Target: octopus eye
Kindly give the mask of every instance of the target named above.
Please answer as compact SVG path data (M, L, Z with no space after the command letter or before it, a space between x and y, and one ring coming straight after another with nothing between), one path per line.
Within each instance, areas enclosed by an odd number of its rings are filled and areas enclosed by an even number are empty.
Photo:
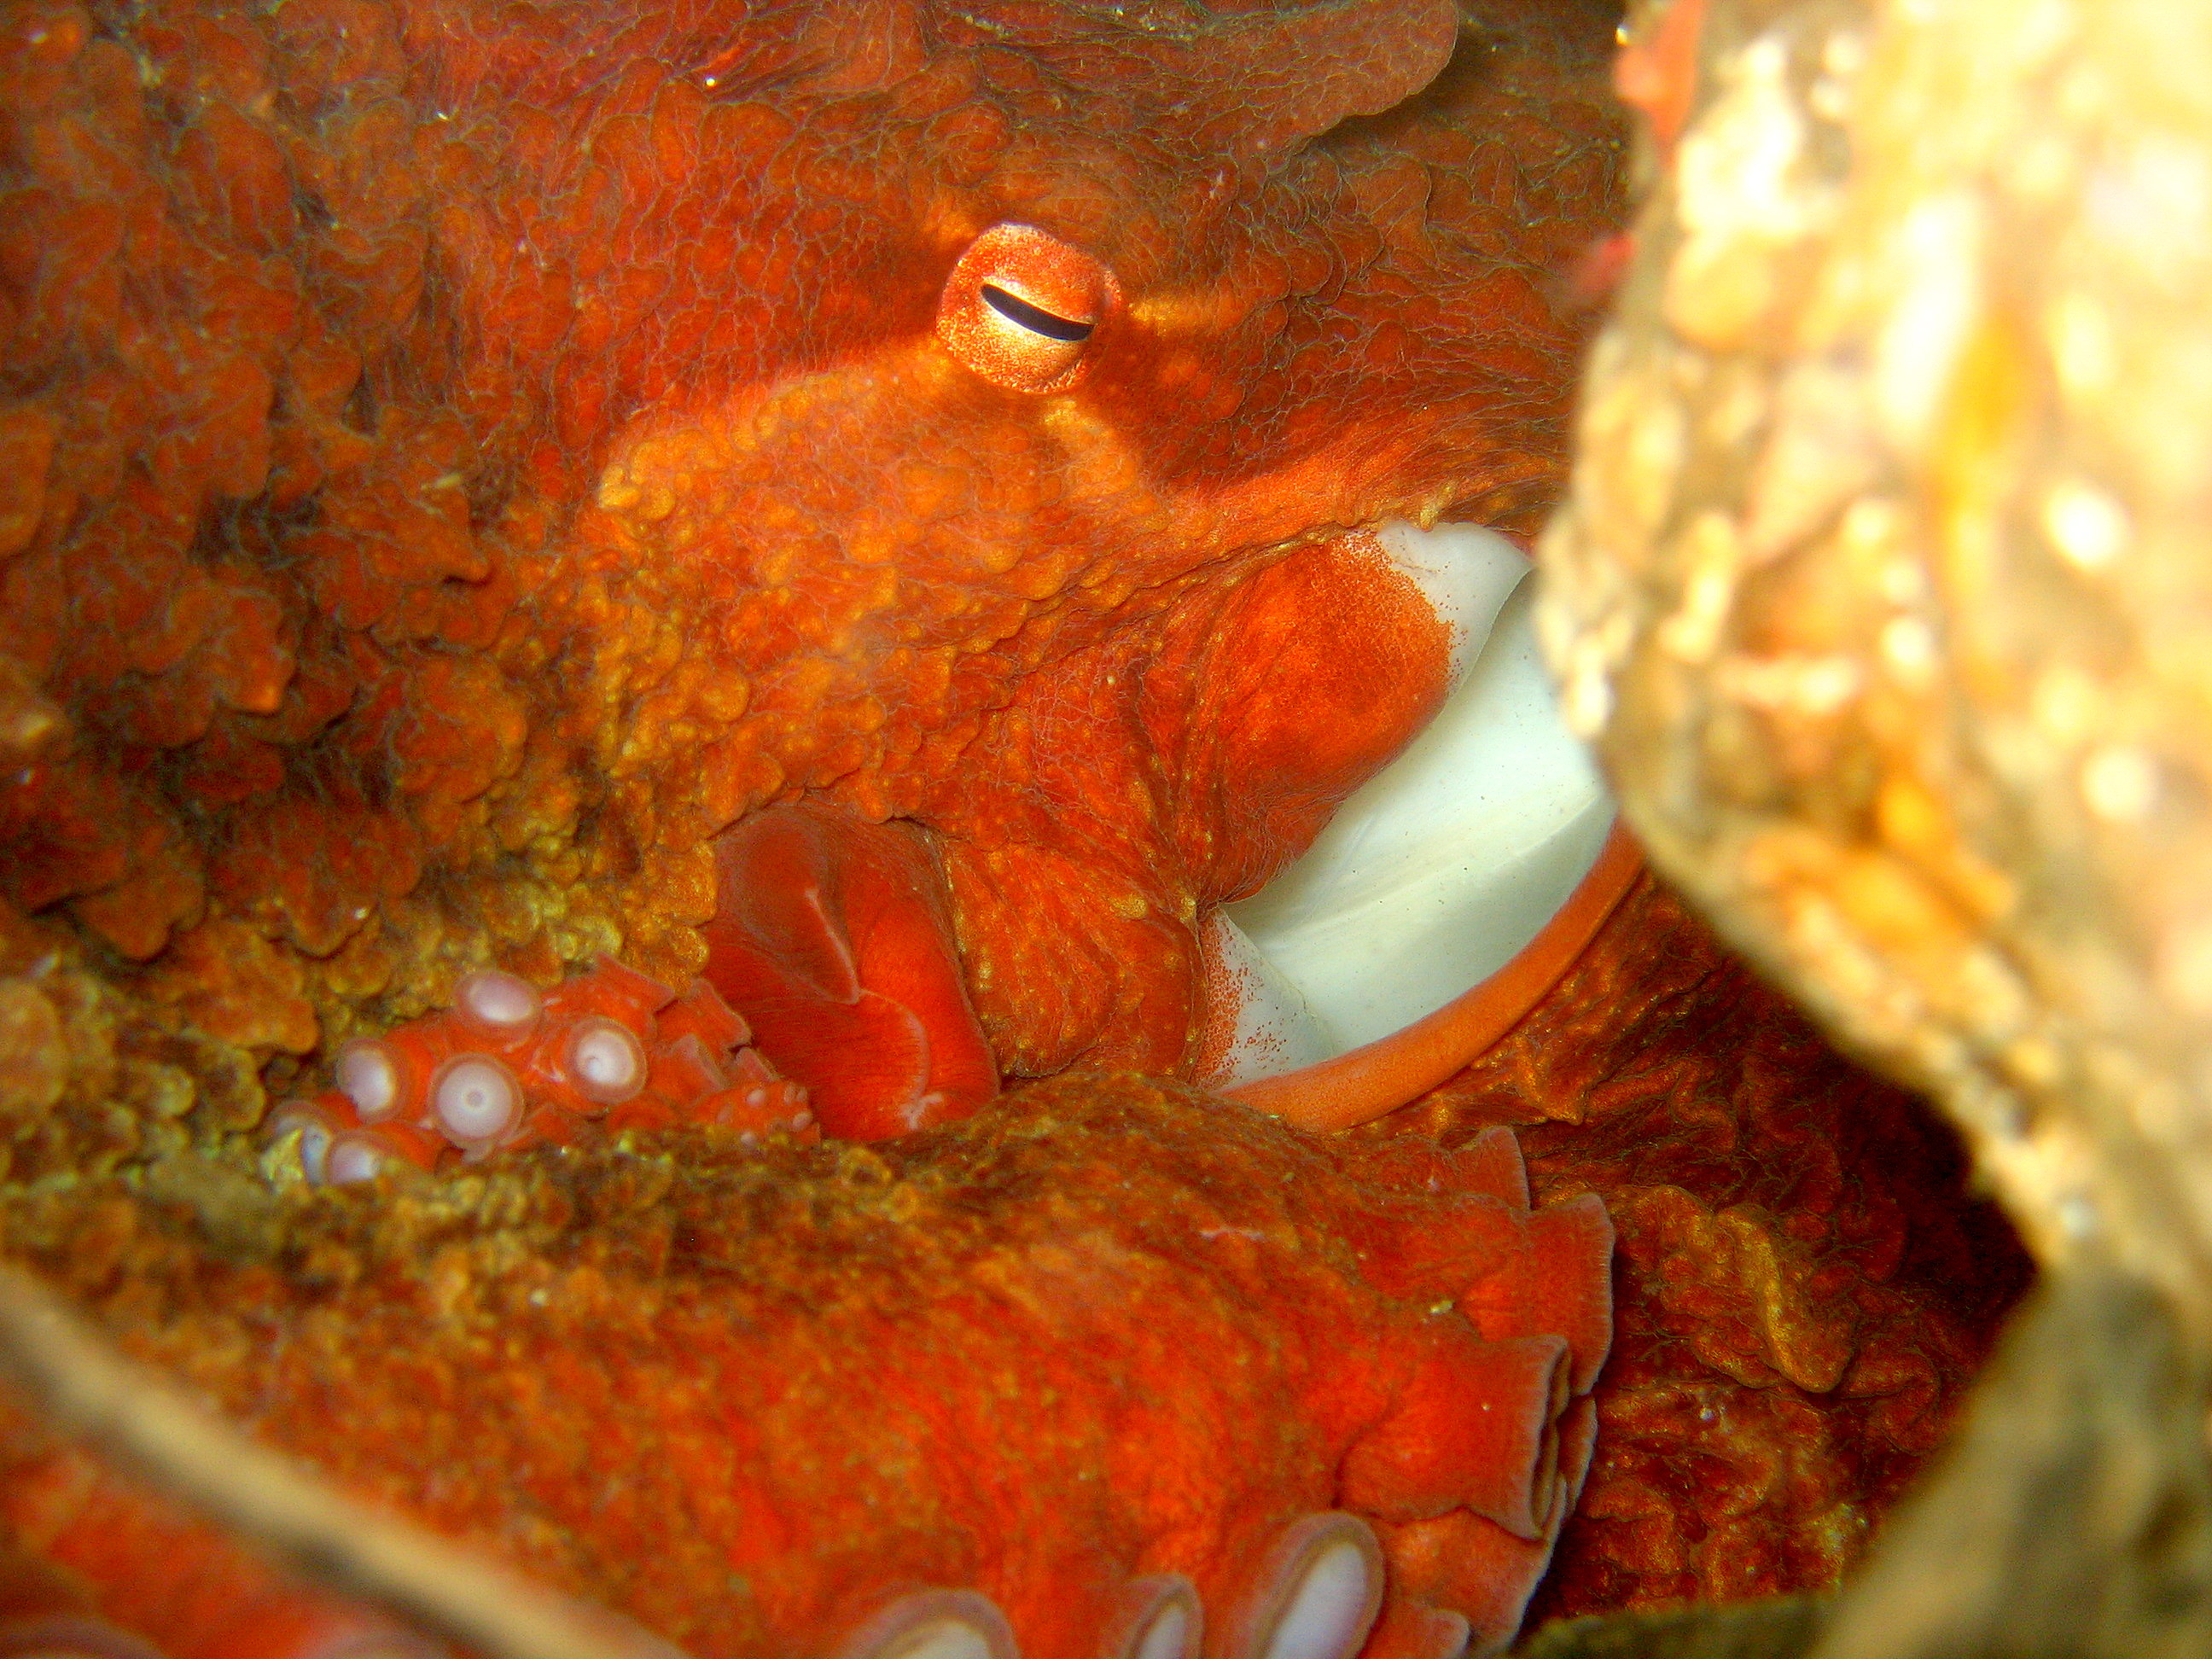
M1092 256L1036 227L1012 223L995 226L978 237L957 263L943 291L937 322L939 341L963 364L995 386L1018 392L1063 391L1077 380L1088 344L1118 293L1111 271Z
M1028 302L994 284L983 283L979 291L985 302L1006 319L1045 338L1066 343L1077 343L1087 339L1094 328L1093 323L1062 318Z

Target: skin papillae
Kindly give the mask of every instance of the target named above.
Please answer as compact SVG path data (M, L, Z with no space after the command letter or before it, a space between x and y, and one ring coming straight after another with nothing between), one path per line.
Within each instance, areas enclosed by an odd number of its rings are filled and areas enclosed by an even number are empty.
M1184 1064L1200 1023L1193 920L1291 853L1326 810L1307 787L1321 732L1361 765L1368 733L1300 678L1260 674L1232 648L1267 580L1306 595L1316 627L1374 636L1344 593L1276 573L1335 529L1434 510L1529 530L1558 483L1575 347L1570 273L1618 213L1619 118L1603 91L1613 19L1583 8L1468 9L1454 43L1431 9L1346 4L1169 21L1067 9L458 8L298 0L276 9L25 8L8 17L0 496L0 1090L16 1238L137 1343L251 1420L272 1408L246 1382L274 1326L205 1309L213 1283L346 1354L445 1295L480 1374L581 1434L597 1323L501 1362L477 1293L546 1271L619 1320L600 1256L674 1234L468 1219L461 1197L279 1206L240 1196L254 1129L343 1040L445 1005L463 972L493 964L545 981L604 951L677 981L699 966L717 898L713 836L782 798L920 826L942 865L976 1012L1006 1072ZM1040 225L1111 268L1121 305L1065 395L1016 396L948 359L931 334L945 276L981 231L1008 220ZM1584 1605L1832 1583L1870 1509L1926 1443L1919 1423L1888 1453L1848 1453L1798 1486L1729 1488L1739 1514L1842 1516L1834 1547L1772 1548L1736 1580L1694 1480L1645 1497L1642 1541L1589 1572ZM300 1370L287 1446L420 1513L477 1449L428 1372ZM1650 1206L1653 1283L1692 1285L1709 1220L1739 1248L1698 1364L1701 1385L1825 1400L1826 1363L1764 1358L1776 1215L1691 1187ZM615 1538L527 1506L449 1519L571 1587L689 1632L726 1589L647 1592ZM1323 1445L1283 1458L1273 1504L1326 1504L1327 1423L1370 1384L1356 1375L1262 1425ZM1986 1321L1903 1295L1883 1318L1958 1320L1929 1344L1929 1419L1955 1394ZM1085 1189L1139 1144L1070 1135L1064 1174L1038 1149L1029 1193ZM905 1570L900 1539L878 1538L793 1619ZM1286 1296L1272 1341L1329 1353L1364 1316L1304 1323ZM634 1151L580 1153L582 1193L641 1180ZM843 1389L817 1391L817 1442L871 1385L860 1343ZM617 1472L645 1464L613 1405L587 1416ZM1053 1497L1052 1457L1008 1452L993 1476ZM1737 1443L1742 1468L1804 1427L1786 1407ZM565 1203L547 1156L489 1190ZM1541 1085L1574 1096L1619 1073L1633 1044ZM1854 1171L1927 1149L1905 1129L1851 1150ZM787 1228L715 1223L811 1272ZM1206 1573L1249 1571L1256 1544L1224 1532ZM1334 1218L1300 1234L1322 1267L1342 1267ZM447 1249L398 1276L369 1272L436 1233ZM1492 1118L1560 1117L1559 1093ZM699 1181L752 1181L698 1152ZM1280 1174L1310 1154L1261 1138Z

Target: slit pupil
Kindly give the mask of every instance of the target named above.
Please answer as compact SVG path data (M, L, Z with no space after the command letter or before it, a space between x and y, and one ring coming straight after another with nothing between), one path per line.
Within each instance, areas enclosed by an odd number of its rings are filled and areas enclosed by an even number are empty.
M994 284L981 284L981 295L993 309L1018 325L1049 339L1067 343L1079 343L1088 338L1093 331L1093 324L1065 318L1041 308Z

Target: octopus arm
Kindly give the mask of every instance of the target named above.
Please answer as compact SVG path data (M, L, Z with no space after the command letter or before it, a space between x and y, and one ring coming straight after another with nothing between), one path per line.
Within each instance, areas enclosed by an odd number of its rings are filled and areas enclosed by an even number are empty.
M378 1189L267 1200L288 1213L256 1250L228 1218L229 1259L208 1249L207 1221L114 1196L112 1249L130 1261L129 1294L105 1296L112 1269L24 1211L9 1243L96 1308L129 1347L190 1374L269 1443L567 1591L605 1601L702 1656L827 1651L924 1591L988 1597L1028 1659L1085 1659L1157 1580L1185 1585L1209 1624L1262 1656L1285 1620L1339 1618L1356 1650L1373 1618L1378 1652L1413 1652L1464 1619L1482 1649L1509 1640L1587 1466L1589 1330L1523 1328L1544 1297L1489 1289L1558 1279L1574 1308L1604 1284L1611 1239L1581 1205L1528 1211L1508 1136L1458 1151L1315 1140L1192 1090L1129 1079L1072 1079L1030 1087L982 1115L877 1146L740 1148L725 1131L518 1157L390 1199ZM161 1643L174 1659L205 1654L122 1523L179 1528L160 1554L237 1576L237 1546L201 1528L154 1520L77 1455L15 1419L6 1429L11 1523L80 1594L64 1611ZM1371 1607L1320 1596L1318 1564L1373 1557Z

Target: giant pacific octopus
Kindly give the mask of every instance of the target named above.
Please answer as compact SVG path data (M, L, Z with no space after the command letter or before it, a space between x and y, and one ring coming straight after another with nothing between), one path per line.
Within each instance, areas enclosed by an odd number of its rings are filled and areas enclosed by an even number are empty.
M1610 1334L1608 1205L1621 1225L1622 1350L1553 1610L1828 1585L1927 1449L2025 1272L1905 1098L1849 1070L1643 878L1544 1006L1452 1082L1352 1139L1288 1128L1192 1084L1221 1081L1237 994L1207 939L1443 696L1450 632L1372 526L1467 520L1525 535L1555 492L1592 251L1615 231L1625 149L1607 88L1614 16L1577 3L1452 5L25 4L0 46L0 1106L9 1249L276 1446L703 1655L763 1652L1434 1654L1510 1641L1591 1457ZM10 1418L0 1639L67 1651L320 1655L389 1631Z

